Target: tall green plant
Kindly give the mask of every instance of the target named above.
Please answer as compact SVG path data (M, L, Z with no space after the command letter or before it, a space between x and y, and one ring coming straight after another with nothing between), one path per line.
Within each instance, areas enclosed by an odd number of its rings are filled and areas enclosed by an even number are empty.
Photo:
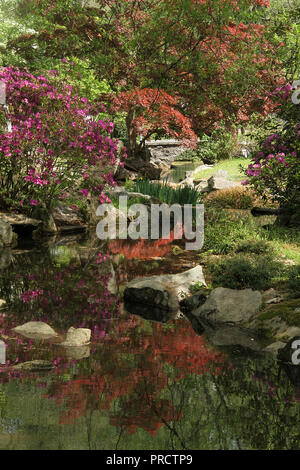
M196 205L199 200L201 195L196 189L185 186L174 188L170 187L166 182L162 183L154 183L149 180L140 180L137 181L133 190L140 193L149 195L158 199L162 202L169 204L189 204Z

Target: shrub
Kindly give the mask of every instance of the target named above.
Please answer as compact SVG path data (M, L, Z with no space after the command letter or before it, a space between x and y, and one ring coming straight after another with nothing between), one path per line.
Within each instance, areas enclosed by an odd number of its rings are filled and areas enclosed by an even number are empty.
M264 254L268 254L270 255L274 254L274 250L272 246L268 243L264 241L258 240L247 240L241 242L236 246L235 251L237 253L247 253L260 255Z
M217 210L213 208L210 208L205 211L205 230L203 251L210 251L215 254L227 254L235 250L238 243L244 240L253 240L253 234L258 231L252 216L249 213L245 218L245 216L238 218L231 218L225 210Z
M170 187L166 182L162 184L160 183L154 183L148 180L140 180L136 182L133 190L140 193L149 195L156 198L162 202L172 205L173 204L191 204L194 206L196 205L201 195L198 191L193 188L186 186L175 188Z
M209 270L212 276L214 286L219 286L238 289L250 288L255 289L264 290L271 287L273 278L278 274L280 264L271 257L269 256L256 256L238 254L232 257L219 260L209 265Z
M204 134L201 138L201 141L198 145L199 150L197 153L199 158L206 164L213 164L221 160L229 159L239 154L239 145L237 140L233 133L227 130L221 125L217 130L213 131L210 136Z
M253 155L252 161L245 173L247 177L243 184L252 186L258 194L264 198L268 197L279 203L281 207L293 207L300 206L299 188L300 188L300 162L299 158L300 144L300 111L299 106L295 106L292 102L290 94L291 87L288 86L276 91L277 95L284 91L284 99L289 101L287 102L283 101L278 114L283 120L282 129L261 142L260 150Z
M248 190L242 187L236 186L238 187L229 188L212 192L206 196L204 201L206 205L223 208L244 209L251 209L253 206L258 204L258 199L254 192L255 191Z
M6 85L7 108L1 106L0 115L0 207L6 209L20 209L31 214L34 207L39 206L49 208L59 199L63 198L76 182L81 182L82 194L87 195L89 191L102 197L103 183L112 183L112 166L116 163L117 145L110 137L114 124L95 119L101 108L100 102L97 106L89 104L85 98L80 98L69 84L60 81L55 71L49 72L47 76L35 76L26 71L7 66L0 71L0 78ZM11 123L11 130L6 130L7 123Z
M296 266L291 266L288 270L287 274L288 278L287 283L288 288L292 290L295 294L300 296L300 265L294 265Z

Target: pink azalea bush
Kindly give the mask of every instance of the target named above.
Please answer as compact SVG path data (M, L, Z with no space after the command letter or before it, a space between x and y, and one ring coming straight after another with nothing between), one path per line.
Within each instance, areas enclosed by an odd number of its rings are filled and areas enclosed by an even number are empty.
M64 198L75 183L81 185L83 195L86 196L90 193L97 194L102 201L103 184L113 184L112 169L117 159L117 142L110 137L114 126L112 122L97 119L98 112L103 112L102 105L89 103L86 98L78 96L75 91L67 82L59 80L58 71L49 71L46 76L35 76L27 71L12 67L5 67L0 70L0 80L6 84L6 107L1 106L0 111L0 209L21 208L30 213L35 206L42 205L48 209L59 199ZM96 167L97 178L92 176L95 172Z
M300 181L300 107L292 103L290 86L286 86L281 89L277 89L275 93L282 101L278 115L283 121L282 130L277 133L271 135L262 143L258 152L253 156L252 161L245 172L247 179L241 183L245 185L250 185L254 188L256 192L264 198L272 199L278 203L282 207L298 207L299 203Z

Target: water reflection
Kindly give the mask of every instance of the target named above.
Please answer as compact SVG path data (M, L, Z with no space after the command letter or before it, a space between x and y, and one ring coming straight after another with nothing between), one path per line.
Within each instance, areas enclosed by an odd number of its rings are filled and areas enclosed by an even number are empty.
M298 426L300 393L299 380L295 378L295 369L291 372L277 363L271 355L255 355L248 351L243 354L232 354L210 344L188 319L173 320L164 312L133 310L133 306L125 306L131 313L121 309L117 297L106 288L111 271L111 262L95 248L65 245L69 249L45 248L14 257L13 265L0 272L0 297L8 300L8 308L0 312L0 335L7 344L5 365L0 368L0 449L220 449L299 449L299 431ZM54 328L64 332L70 327L88 326L93 330L91 346L80 349L63 348L55 342L22 338L11 331L12 327L32 319L45 321ZM13 366L34 360L49 361L56 367L52 370L41 372L18 370ZM114 265L117 280L124 267L120 261Z

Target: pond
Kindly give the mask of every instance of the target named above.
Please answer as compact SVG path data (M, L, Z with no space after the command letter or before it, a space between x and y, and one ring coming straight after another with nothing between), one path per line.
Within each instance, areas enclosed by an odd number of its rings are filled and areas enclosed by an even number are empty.
M199 162L187 161L176 161L172 164L172 168L168 174L167 179L171 182L178 183L184 179L185 179L187 170L188 171L192 171L196 169L200 164Z
M227 349L213 347L204 336L196 334L187 318L182 318L161 322L151 318L151 312L134 315L126 311L118 299L116 291L137 275L156 274L167 268L177 272L180 268L172 259L171 253L167 254L167 261L162 261L162 254L157 246L147 260L140 261L133 257L129 248L101 245L90 236L80 239L73 237L51 240L35 246L27 245L26 249L1 252L0 257L0 298L7 300L7 308L0 311L0 338L6 343L5 360L0 372L0 449L40 449L169 450L214 449L299 449L300 380L295 371L282 366L270 355L253 353L232 347ZM31 320L44 320L61 335L71 327L86 327L92 330L91 345L77 348L64 348L56 341L27 338L13 332L11 328ZM26 371L15 366L33 360L50 361L55 367L48 370ZM113 267L115 285L110 284Z

